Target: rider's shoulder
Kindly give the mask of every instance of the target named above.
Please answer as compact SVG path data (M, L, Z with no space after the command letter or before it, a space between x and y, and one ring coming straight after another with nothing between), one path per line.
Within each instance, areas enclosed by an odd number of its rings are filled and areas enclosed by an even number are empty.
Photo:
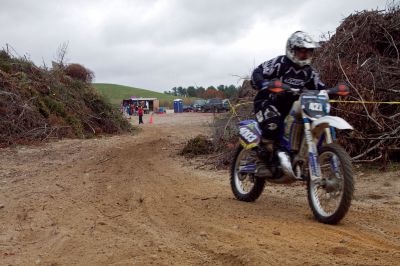
M288 59L285 55L282 55L275 57L268 60L261 64L262 67L265 68L271 68L275 67L280 64L286 63Z
M286 55L282 55L275 57L274 60L276 63L281 63L279 64L286 63L289 61L290 61L287 57Z

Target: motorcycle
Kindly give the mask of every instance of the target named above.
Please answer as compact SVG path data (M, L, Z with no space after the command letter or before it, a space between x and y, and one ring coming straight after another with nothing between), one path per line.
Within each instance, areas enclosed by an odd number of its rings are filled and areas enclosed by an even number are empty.
M280 134L279 149L270 141L263 139L261 130L256 120L246 120L239 122L239 140L240 144L237 148L231 168L231 174L230 183L233 194L239 201L251 202L256 200L263 192L266 181L278 184L288 184L298 181L307 182L307 188L308 202L315 218L320 222L328 224L337 224L348 212L353 197L354 187L351 159L344 149L336 142L336 129L342 130L346 129L353 130L352 126L342 118L329 115L330 110L329 95L347 95L349 91L348 87L344 84L325 90L302 90L289 87L279 81L275 81L275 85L269 89L271 93L292 93L299 96L298 100L294 102L289 114L286 118ZM257 164L261 158L267 171L261 172Z

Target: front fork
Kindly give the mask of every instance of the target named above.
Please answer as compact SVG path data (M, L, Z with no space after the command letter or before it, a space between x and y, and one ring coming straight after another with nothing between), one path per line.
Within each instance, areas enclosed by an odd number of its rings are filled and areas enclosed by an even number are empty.
M332 127L328 127L330 128L325 128L325 140L327 144L328 144L332 143L336 141L336 133L334 128ZM330 161L331 167L331 168L335 173L337 176L339 173L339 162L337 161L337 157L333 156Z
M309 173L311 181L313 181L317 180L321 178L321 171L320 166L318 160L318 152L316 143L314 142L311 130L310 120L308 118L304 118L303 120L304 124L304 131L305 135L306 145L308 149L308 155ZM329 133L329 141L332 141L331 135Z
M313 182L321 178L321 170L318 158L318 146L323 145L322 140L325 139L326 144L334 143L336 140L336 133L334 128L329 127L325 128L324 132L324 136L321 136L317 147L317 141L314 141L311 131L310 119L304 118L304 125L306 145L308 152L308 161L310 172L310 178ZM338 169L338 163L336 159L332 158L331 162L331 166L333 170L337 173ZM305 147L302 147L304 151Z

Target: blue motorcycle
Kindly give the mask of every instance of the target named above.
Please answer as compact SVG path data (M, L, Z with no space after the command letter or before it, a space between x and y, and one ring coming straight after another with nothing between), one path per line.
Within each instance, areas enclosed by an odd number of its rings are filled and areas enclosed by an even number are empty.
M346 95L350 92L346 85L339 85L334 88L319 91L294 89L281 85L269 89L273 93L292 93L299 96L298 100L294 102L290 112L285 120L280 137L279 150L275 144L263 139L261 130L256 120L247 120L239 122L239 139L240 143L235 154L231 169L231 177L230 182L233 193L238 200L249 202L255 201L263 192L266 181L279 184L287 184L298 181L307 182L308 200L311 209L316 219L320 222L330 224L337 224L346 214L349 209L353 197L354 185L351 159L344 149L335 140L335 129L346 129L353 130L352 126L343 119L339 117L329 115L330 110L329 95ZM264 165L264 171L260 170L259 164Z

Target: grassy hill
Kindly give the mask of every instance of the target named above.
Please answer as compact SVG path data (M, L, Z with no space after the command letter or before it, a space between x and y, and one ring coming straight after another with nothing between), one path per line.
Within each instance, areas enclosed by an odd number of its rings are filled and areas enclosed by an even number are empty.
M109 100L114 105L119 105L122 99L128 99L132 96L141 97L151 97L156 98L160 100L160 104L167 101L171 102L178 97L165 94L148 90L115 84L99 83L93 83L94 87Z

